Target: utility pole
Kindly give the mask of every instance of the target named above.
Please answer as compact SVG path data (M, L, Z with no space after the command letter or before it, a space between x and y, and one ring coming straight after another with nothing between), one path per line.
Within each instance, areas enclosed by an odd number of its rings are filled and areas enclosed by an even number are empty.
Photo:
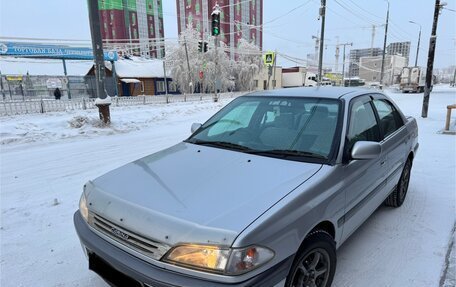
M373 55L373 50L375 35L375 30L376 26L374 25L372 25L372 29L371 42L371 58Z
M346 56L345 47L348 45L352 46L353 43L346 43L342 44L339 44L343 46L343 57L342 74L342 85L345 86L345 58Z
M165 59L163 59L163 67L164 77L165 93L166 97L168 97L168 84L167 80L166 67Z
M339 56L340 51L339 44L339 37L336 37L337 41L335 52L335 70L336 74L338 72Z
M418 57L419 53L420 43L421 34L422 26L420 24L413 21L409 21L409 23L415 24L419 26L420 27L418 41L416 54L415 63L415 67L417 67Z
M383 85L384 69L385 57L386 51L387 35L388 29L389 15L389 11L390 5L389 0L385 0L388 4L387 11L385 29L384 42L382 56L381 70L380 79L380 88L383 89Z
M188 81L190 89L190 94L192 91L191 86L192 88L191 76L191 72L189 62L188 52L186 39L184 35L184 44L186 56L187 67L188 71Z
M319 60L319 53L320 41L319 37L315 36L312 36L312 39L315 39L315 53L314 57L315 55L314 61L315 59L314 65L317 65L317 63Z
M106 124L110 124L110 112L109 107L111 103L111 99L107 96L104 85L105 77L105 71L104 58L102 38L101 36L100 19L98 9L98 0L88 0L89 12L89 17L93 51L95 63L96 90L97 98L95 104L99 110L99 116L102 121Z
M317 85L320 86L321 84L322 76L323 56L324 38L325 20L326 0L321 0L321 5L319 13L321 18L321 31L320 40L319 59L318 76L318 80Z
M441 9L445 4L440 4L440 0L436 0L435 4L434 17L429 47L427 67L426 77L426 81L424 91L422 111L422 117L427 118L429 102L431 86L432 86L433 70L434 59L435 53L436 40L437 36L436 34L439 14Z

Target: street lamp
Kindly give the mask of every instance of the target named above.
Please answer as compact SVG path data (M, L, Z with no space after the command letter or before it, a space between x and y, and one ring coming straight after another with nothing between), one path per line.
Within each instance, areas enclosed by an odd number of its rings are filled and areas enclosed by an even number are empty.
M413 21L409 21L409 23L415 24L419 26L420 27L418 41L416 55L415 64L415 68L417 65L418 58L419 52L420 42L422 27L420 24Z
M388 0L384 0L388 3L387 10L385 28L384 43L383 47L382 60L381 70L380 79L380 87L383 88L383 84L384 68L385 57L386 49L387 36L388 28L389 14L390 4Z

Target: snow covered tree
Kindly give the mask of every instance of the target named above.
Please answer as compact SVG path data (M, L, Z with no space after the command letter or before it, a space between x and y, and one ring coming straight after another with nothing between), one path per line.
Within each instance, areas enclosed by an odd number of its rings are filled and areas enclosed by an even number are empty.
M213 37L212 37L207 41L212 44L210 44L206 53L202 53L201 62L202 60L202 70L204 74L203 85L207 91L214 91L216 87L218 80L219 84L219 90L223 92L234 89L234 80L231 74L231 66L232 64L226 52L227 48L223 42L220 42L220 47L217 47L217 53L215 47Z
M193 93L194 91L195 84L198 80L198 73L197 68L200 60L194 55L198 55L198 50L199 32L190 25L188 25L187 29L183 31L179 37L178 45L169 47L169 51L167 51L166 61L170 64L172 77L181 91L185 93ZM187 50L189 62L190 72L188 69L185 46L187 46Z
M200 37L200 33L189 24L186 29L180 34L178 44L169 48L167 54L166 61L170 64L172 77L182 92L187 93L192 93L197 89L201 92L213 92L217 86L220 92L235 90L235 87L241 90L253 90L253 78L260 71L262 63L261 53L258 47L248 41L241 39L237 56L238 61L231 61L227 53L230 49L221 41L216 53L214 42L214 37L207 37L208 49L205 53L198 51L198 42L202 41ZM185 49L186 44L189 59L190 71L187 66L187 59ZM203 79L199 78L202 71Z
M238 48L236 49L240 52L237 55L237 60L234 67L234 73L236 84L237 89L242 91L251 90L253 89L253 82L254 76L258 74L262 68L262 59L261 52L258 46L251 43L244 39L240 39Z

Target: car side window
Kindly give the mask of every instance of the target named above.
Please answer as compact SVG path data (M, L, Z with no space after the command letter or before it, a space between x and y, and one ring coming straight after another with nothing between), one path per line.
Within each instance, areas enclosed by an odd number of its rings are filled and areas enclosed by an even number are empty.
M380 127L383 133L383 137L385 138L391 134L404 125L403 121L399 113L391 103L386 100L380 99L374 99L373 102L378 114L380 122Z
M346 142L346 146L345 151L347 155L350 152L355 143L359 141L371 141L380 142L380 135L379 128L372 106L368 100L364 99L365 100L357 100L351 105L349 122L348 131Z

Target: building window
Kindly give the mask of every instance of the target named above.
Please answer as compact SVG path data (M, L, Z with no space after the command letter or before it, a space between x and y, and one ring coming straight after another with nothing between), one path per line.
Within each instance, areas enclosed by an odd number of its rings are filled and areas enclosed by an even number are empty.
M159 81L155 82L157 83L157 92L162 93L160 92L165 92L165 86L164 81Z
M150 34L153 35L154 33L154 26L152 25L150 25Z
M196 15L200 15L200 5L198 1L195 5L195 11Z
M115 38L116 36L115 30L113 28L112 33L112 37Z
M136 28L134 28L133 31L133 36L136 40L138 37L138 36Z
M136 16L133 12L132 14L132 25L134 26L136 22Z
M254 86L257 87L258 87L258 80L254 80Z
M169 92L177 92L177 87L175 83L171 81L170 83L168 80L169 86Z
M106 22L102 23L104 24L104 30L107 31L108 30L107 25L107 23Z
M110 20L113 21L114 19L114 15L112 11L110 14Z

